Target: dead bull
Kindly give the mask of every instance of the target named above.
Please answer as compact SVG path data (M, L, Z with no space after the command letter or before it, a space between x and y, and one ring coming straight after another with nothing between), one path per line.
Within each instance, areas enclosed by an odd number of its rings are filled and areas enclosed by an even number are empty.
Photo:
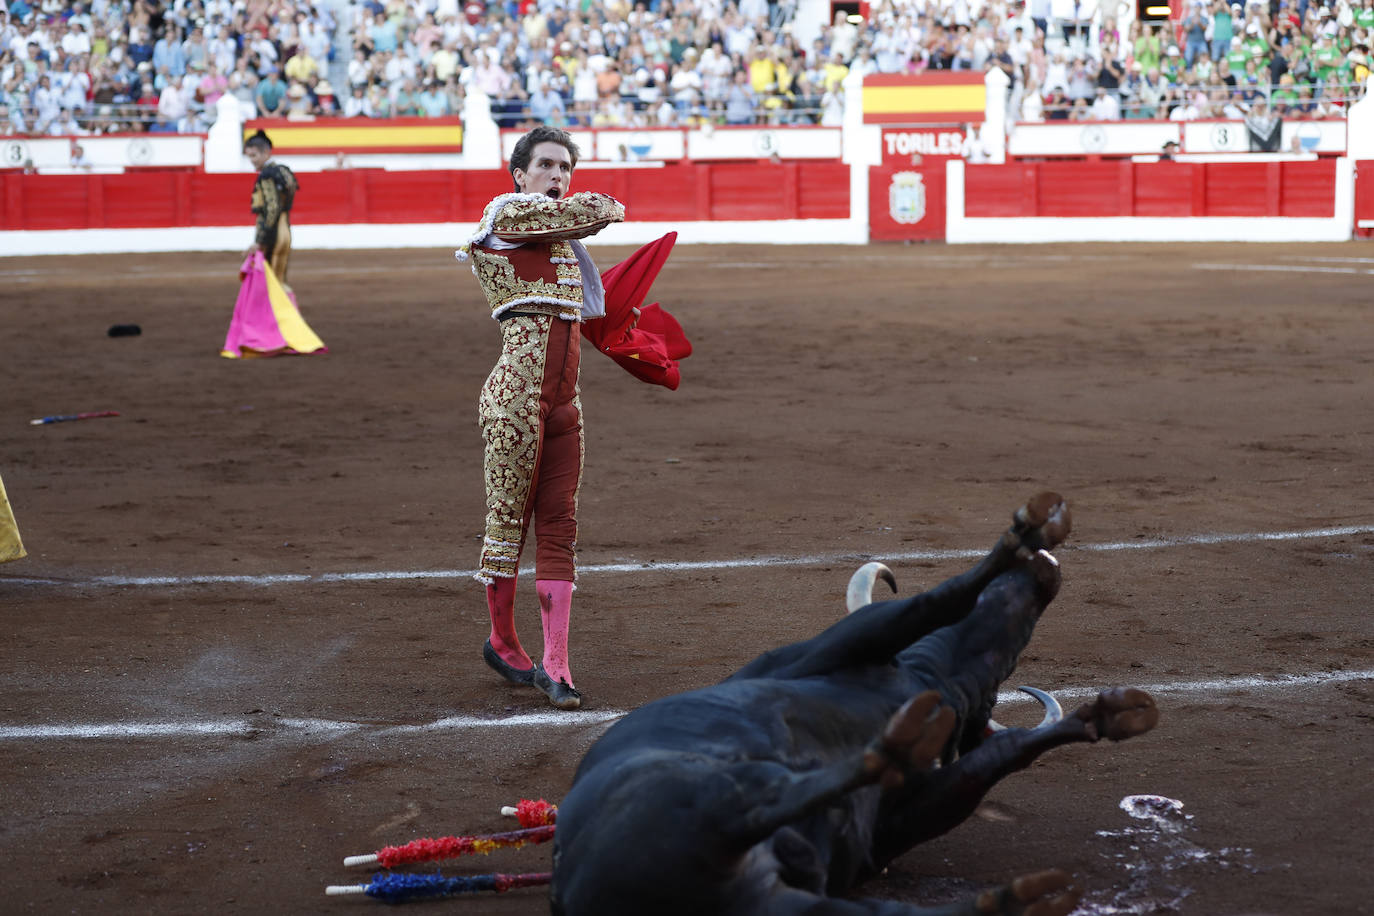
M1041 494L1016 512L1013 525L975 568L915 597L868 604L814 638L765 653L721 684L649 703L612 727L587 753L559 810L551 901L555 916L799 916L803 914L890 914L894 916L1064 916L1075 907L1079 894L1062 871L1039 872L960 903L929 909L896 902L850 897L855 888L913 846L949 831L969 817L991 786L1057 745L1138 736L1156 725L1158 713L1149 694L1137 689L1110 689L1066 717L1046 694L1046 720L1034 729L989 727L996 695L1059 586L1059 565L1048 552L1069 534L1069 510L1056 494ZM871 593L872 576L857 591Z

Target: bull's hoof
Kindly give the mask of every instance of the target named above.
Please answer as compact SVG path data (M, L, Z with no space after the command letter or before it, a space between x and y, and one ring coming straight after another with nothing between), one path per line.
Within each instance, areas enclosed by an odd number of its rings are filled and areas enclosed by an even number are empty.
M546 694L553 705L561 710L570 711L579 709L581 704L581 693L563 680L554 681L547 673L542 666L536 663L534 670L533 685Z
M1146 691L1136 688L1119 687L1100 692L1094 702L1087 704L1078 711L1078 717L1086 721L1095 738L1107 738L1114 741L1120 741L1146 733L1155 727L1159 720L1159 711L1151 696Z
M955 725L956 716L952 708L941 704L941 697L937 691L926 691L909 700L890 718L881 736L869 746L864 755L864 771L875 781L879 782L884 789L896 789L903 785L908 773L928 770L938 759Z
M1014 513L1012 527L1010 533L1019 548L1016 555L1024 560L1039 550L1052 550L1067 538L1071 530L1071 514L1067 503L1058 493L1043 492L1033 497Z
M1048 870L1018 877L1008 886L984 892L975 898L975 912L980 916L1066 916L1076 908L1081 896L1081 890L1071 885L1069 874L1059 870Z

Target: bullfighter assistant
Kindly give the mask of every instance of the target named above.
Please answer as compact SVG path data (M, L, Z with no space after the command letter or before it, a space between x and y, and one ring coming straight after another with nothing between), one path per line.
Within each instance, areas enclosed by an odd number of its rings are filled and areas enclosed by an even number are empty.
M272 145L266 133L260 129L245 142L244 153L259 173L252 192L251 209L256 217L255 239L254 246L262 251L267 262L280 282L286 285L291 249L290 213L298 186L294 173L286 166L271 159Z
M516 190L489 202L478 229L456 254L459 260L469 259L503 335L501 355L481 391L478 416L484 439L485 533L477 579L485 584L492 632L482 651L487 664L512 683L539 687L559 709L578 709L581 702L568 665L568 632L575 573L576 510L583 460L583 431L579 390L580 322L605 315L604 290L595 265L579 241L624 218L624 206L607 195L591 192L567 194L579 150L565 131L539 126L524 136L514 148L509 166ZM514 619L514 597L519 560L532 519L536 538L536 589L542 613L544 651L541 663L535 664L519 644Z

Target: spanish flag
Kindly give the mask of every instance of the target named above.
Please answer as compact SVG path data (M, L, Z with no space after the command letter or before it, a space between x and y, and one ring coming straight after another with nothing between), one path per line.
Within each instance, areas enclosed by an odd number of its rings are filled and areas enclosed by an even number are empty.
M249 120L243 127L245 140L260 128L270 133L274 153L280 155L354 153L457 153L462 151L463 131L461 119L454 117L408 117L381 119L332 117L306 121L273 118Z
M983 73L970 71L929 71L916 75L872 74L865 77L862 90L864 124L913 124L983 122L986 111L986 92Z

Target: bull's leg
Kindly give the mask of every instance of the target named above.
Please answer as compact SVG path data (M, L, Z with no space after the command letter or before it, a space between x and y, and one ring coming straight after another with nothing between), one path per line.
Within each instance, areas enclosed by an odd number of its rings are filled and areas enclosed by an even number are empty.
M928 769L940 755L956 720L952 709L941 705L939 693L927 691L908 701L891 717L882 734L863 751L850 758L804 772L761 769L757 763L744 764L730 777L748 803L726 813L719 830L739 849L747 849L773 835L777 831L823 809L842 796L862 786L878 783L891 789L903 785L908 775Z
M1000 538L996 546L972 570L948 580L922 594L903 599L875 603L845 617L814 638L767 652L734 673L733 678L798 678L824 674L841 668L885 663L908 646L937 629L959 621L971 611L981 591L1000 574L1025 562L1039 550L1055 547L1068 535L1071 523L1067 504L1055 493L1041 493L1015 512L1011 528Z
M941 906L925 907L870 898L848 899L823 898L803 891L787 890L774 895L766 912L767 916L1068 916L1077 906L1082 891L1070 884L1069 876L1062 871L1050 870L1019 877L1006 886L983 892L974 897Z
M1115 688L1106 691L1057 722L1031 729L1011 729L993 734L977 748L946 767L928 772L883 799L883 812L875 831L872 862L877 870L916 845L944 834L968 818L994 784L1012 773L1023 769L1044 753L1058 746L1080 742L1095 742L1103 738L1118 741L1146 733L1158 723L1159 712L1148 692L1134 688Z

